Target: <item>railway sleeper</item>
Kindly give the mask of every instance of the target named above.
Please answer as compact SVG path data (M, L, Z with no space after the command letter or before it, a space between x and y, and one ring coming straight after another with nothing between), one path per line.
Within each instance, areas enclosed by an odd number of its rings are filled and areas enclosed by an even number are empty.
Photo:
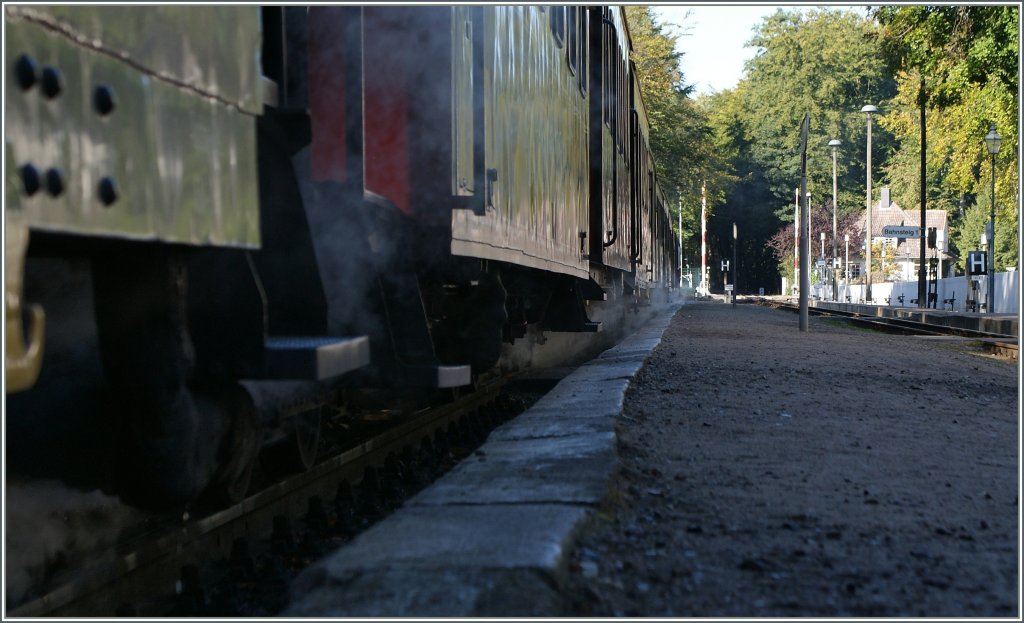
M357 508L354 493L351 485L347 480L343 480L337 487L334 503L335 520L334 527L336 533L349 538L356 533L362 525L357 513Z

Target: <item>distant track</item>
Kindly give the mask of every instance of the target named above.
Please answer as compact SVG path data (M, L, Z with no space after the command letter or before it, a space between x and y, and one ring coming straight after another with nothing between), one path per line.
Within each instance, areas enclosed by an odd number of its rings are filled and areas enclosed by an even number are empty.
M857 312L809 307L809 313L818 316L825 316L843 319L858 325L889 333L908 335L955 336L973 339L980 343L985 349L998 356L1018 360L1018 336L994 333L917 321L908 319L865 315ZM752 299L759 305L799 312L799 305L792 303L762 299Z

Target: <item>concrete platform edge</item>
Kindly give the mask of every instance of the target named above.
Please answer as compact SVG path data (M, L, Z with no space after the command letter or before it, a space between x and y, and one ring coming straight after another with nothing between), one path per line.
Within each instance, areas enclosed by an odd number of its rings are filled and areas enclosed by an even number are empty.
M492 432L477 453L405 503L401 509L301 573L291 585L291 602L282 616L368 616L381 617L550 616L558 601L557 589L565 577L566 554L572 546L578 529L608 493L608 484L617 467L614 420L620 415L626 390L682 305L673 302L620 343L574 371L531 409ZM488 484L487 469L501 469L500 492ZM514 452L516 442L522 442L522 453Z
M930 324L1007 335L1019 335L1019 326L1017 314L987 314L956 312L940 309L924 309L908 306L855 304L834 302L812 301L808 303L813 308L828 309L857 313L867 316L899 318Z

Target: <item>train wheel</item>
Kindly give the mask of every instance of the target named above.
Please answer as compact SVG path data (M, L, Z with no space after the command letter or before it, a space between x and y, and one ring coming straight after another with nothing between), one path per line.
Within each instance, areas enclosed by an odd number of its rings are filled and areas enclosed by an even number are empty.
M109 393L109 409L118 425L118 491L127 501L153 508L171 508L192 504L205 490L232 502L245 494L262 438L260 423L250 397L239 387L224 381L195 379L195 351L187 321L188 270L182 256L160 249L127 249L94 259L93 268L97 335Z
M290 430L282 441L264 448L261 458L261 462L267 471L276 475L305 471L311 468L315 463L319 449L321 418L321 408L318 407L293 416L289 421Z
M218 458L218 467L204 495L204 503L216 507L236 504L244 499L250 487L255 466L258 458L263 437L262 426L258 413L249 395L239 387L234 387L222 394L220 401L224 411L231 414L231 427L224 436Z

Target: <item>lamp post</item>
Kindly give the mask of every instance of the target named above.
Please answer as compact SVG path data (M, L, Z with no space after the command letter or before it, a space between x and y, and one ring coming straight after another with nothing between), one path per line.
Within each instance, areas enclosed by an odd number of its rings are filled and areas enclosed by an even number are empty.
M997 132L994 122L984 139L991 157L991 193L990 218L988 236L988 266L987 311L994 314L994 277L995 269L994 262L995 240L994 218L995 212L994 202L995 198L995 160L1000 148L1002 138Z
M871 293L871 242L872 236L871 213L872 176L871 172L872 152L871 146L872 140L872 114L878 111L877 107L870 105L866 105L860 110L867 115L867 146L866 163L867 171L866 184L867 188L866 193L867 214L866 219L866 239L865 243L866 253L866 288L865 292L866 298L869 303L873 300Z
M832 296L833 300L838 300L838 290L836 273L837 253L837 149L842 143L836 139L832 139L827 145L832 148L833 180L833 190L832 251Z

